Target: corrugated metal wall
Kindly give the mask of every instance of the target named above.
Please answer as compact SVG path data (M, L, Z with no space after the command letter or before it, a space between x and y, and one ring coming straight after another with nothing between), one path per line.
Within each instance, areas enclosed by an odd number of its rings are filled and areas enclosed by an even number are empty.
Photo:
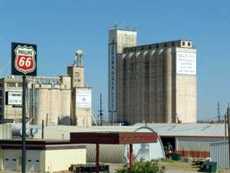
M186 150L203 151L209 151L209 145L211 142L215 142L223 140L223 138L205 137L177 137L176 140L177 147L176 147L178 151L182 150Z
M12 137L11 128L11 124L1 124L0 127L0 139L11 139Z
M230 168L229 161L230 157L229 159L229 151L228 142L222 141L223 142L218 142L210 144L210 156L212 160L213 161L217 162L218 169L219 168Z
M224 139L225 138L209 137L177 137L176 140L176 151L182 155L184 157L201 158L208 158L210 155L209 151L210 143L220 141Z

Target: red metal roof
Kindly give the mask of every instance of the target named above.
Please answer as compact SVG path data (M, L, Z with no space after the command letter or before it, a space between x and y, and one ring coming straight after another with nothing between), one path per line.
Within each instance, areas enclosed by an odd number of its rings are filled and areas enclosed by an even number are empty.
M84 144L126 144L145 143L149 143L156 142L158 137L159 136L155 133L143 132L79 132L77 133L73 132L75 133L70 133L70 141L71 143Z

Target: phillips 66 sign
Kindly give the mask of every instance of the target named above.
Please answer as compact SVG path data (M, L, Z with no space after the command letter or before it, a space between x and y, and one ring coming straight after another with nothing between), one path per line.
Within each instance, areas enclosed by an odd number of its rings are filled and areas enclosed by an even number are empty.
M37 49L36 45L31 44L17 43L12 43L12 47L11 51L12 57L12 74L15 75L27 75L36 76L37 70Z

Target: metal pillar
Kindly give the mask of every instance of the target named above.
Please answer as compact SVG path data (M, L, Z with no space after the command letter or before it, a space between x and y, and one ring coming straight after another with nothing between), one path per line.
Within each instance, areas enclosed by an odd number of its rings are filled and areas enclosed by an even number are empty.
M132 161L133 157L132 159L133 153L133 145L131 144L129 144L129 172L131 172L132 165Z
M44 139L44 120L42 120L42 131L41 138Z
M23 88L22 103L22 162L21 169L22 173L26 173L26 75L23 75L23 81L21 82L23 82L22 86L23 84Z
M96 173L99 173L99 157L100 149L99 144L96 144Z

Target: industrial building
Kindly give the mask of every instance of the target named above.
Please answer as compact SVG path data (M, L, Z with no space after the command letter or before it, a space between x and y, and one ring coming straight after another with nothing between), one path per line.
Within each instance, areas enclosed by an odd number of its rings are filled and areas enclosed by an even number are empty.
M109 72L108 81L109 97L108 102L109 118L112 123L121 122L128 124L133 124L141 122L154 123L179 123L197 122L197 87L196 64L196 50L190 40L180 40L163 42L144 45L137 45L137 33L134 29L115 27L109 30L108 56L109 60L108 68Z
M137 42L137 32L133 29L129 28L122 28L115 26L109 30L109 34L108 53L108 105L109 119L112 123L117 121L117 64L118 54L123 52L123 48L136 46Z
M151 156L151 158L164 158L164 148L166 152L168 146L171 146L172 151L175 152L180 153L181 156L185 158L210 158L210 143L219 141L223 141L225 137L225 129L224 124L190 123L179 124L175 123L170 124L162 123L149 123L145 124L139 123L131 126L93 126L88 128L84 128L73 126L48 126L44 128L44 138L46 139L55 140L66 139L66 140L70 139L70 132L133 132L137 131L144 132L156 132L160 138L159 143L153 144L152 147L148 149L149 153L150 154L146 156ZM103 146L107 154L101 157L104 162L112 156L114 162L124 162L125 160L122 153L125 153L125 146L116 146L113 150L108 146ZM41 138L42 134L41 126L30 126L27 128L28 133L33 132L32 138ZM87 161L91 161L96 156L92 153L96 147L87 145L87 149L91 154L87 155ZM11 124L14 130L15 125Z
M152 44L129 47L123 49L123 52L118 55L117 64L117 79L116 83L117 89L117 121L121 122L125 122L129 124L134 124L139 122L156 123L189 123L197 121L197 88L196 65L196 49L192 46L192 42L188 40L179 40L173 41Z
M67 67L67 74L69 75L64 75L52 77L44 76L27 77L27 100L26 102L27 112L26 116L29 122L33 124L41 124L43 120L46 125L58 125L56 124L75 125L87 127L91 125L91 88L86 85L84 79L83 52L78 50L75 55L75 60L73 64ZM0 118L2 122L10 121L21 122L22 112L22 76L10 75L1 79L0 80Z

